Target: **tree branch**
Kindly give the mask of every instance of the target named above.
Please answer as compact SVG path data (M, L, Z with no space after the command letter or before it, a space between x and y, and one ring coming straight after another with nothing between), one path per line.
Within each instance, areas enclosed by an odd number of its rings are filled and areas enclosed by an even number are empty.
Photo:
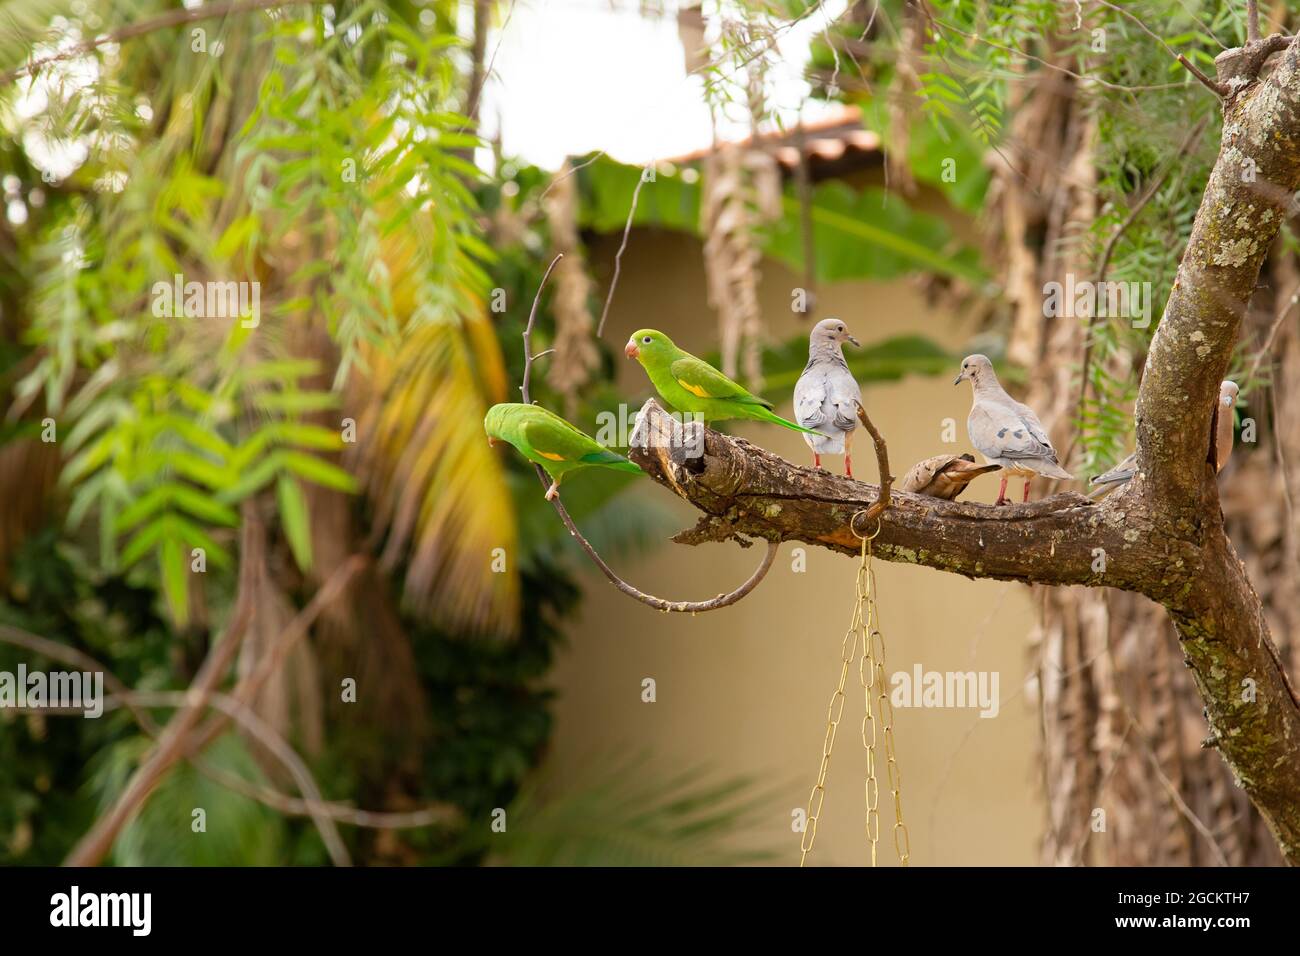
M705 430L703 459L688 458L679 442L660 439L633 448L630 457L651 477L705 513L698 526L675 537L679 543L695 544L747 535L772 541L798 540L852 556L861 546L851 527L855 515L867 508L882 524L873 545L876 555L886 560L927 566L976 578L989 577L1028 583L1109 585L1129 590L1162 591L1162 567L1192 554L1184 547L1171 554L1142 533L1141 516L1094 504L1076 493L1062 494L1043 501L1002 507L949 501L903 492L891 492L887 510L876 507L885 499L878 486L795 465L742 439ZM640 411L638 428L666 435L681 426L652 399ZM1094 571L1096 547L1106 551L1105 571Z
M129 694L131 704L142 706L163 706L185 708L197 706L197 701L220 710L227 718L235 721L247 731L290 772L306 802L308 813L320 834L332 861L337 866L351 866L351 861L333 819L322 811L324 801L318 786L302 759L284 739L243 703L221 693L201 694L193 691L181 692L148 692L136 691Z
M455 822L460 818L460 810L451 803L438 803L410 811L367 811L336 802L314 802L289 796L260 783L248 780L213 766L194 756L187 756L191 765L218 784L287 815L307 816L318 812L335 821L365 828L386 829L403 829ZM161 730L147 710L140 706L132 690L101 662L74 647L0 623L0 641L29 650L39 655L90 672L103 674L105 683L120 704L125 707L147 735L156 738ZM85 712L79 708L67 712L80 717ZM55 708L38 708L45 713L55 712Z
M200 720L209 695L214 692L228 670L252 619L257 570L263 559L263 538L260 520L250 502L246 502L243 511L240 577L236 601L229 626L209 653L189 689L189 703L173 716L110 810L99 818L73 849L65 861L68 866L96 866L110 850L116 837L170 768L183 754L187 737Z

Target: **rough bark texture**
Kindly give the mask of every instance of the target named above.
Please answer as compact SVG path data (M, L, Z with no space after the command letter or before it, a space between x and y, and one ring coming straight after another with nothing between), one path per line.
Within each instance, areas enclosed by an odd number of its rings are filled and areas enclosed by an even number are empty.
M1025 506L1001 507L942 502L899 493L882 518L877 556L969 575L1045 584L1106 586L1142 594L1163 605L1174 623L1186 666L1205 705L1207 737L1257 808L1288 862L1300 862L1300 708L1269 630L1261 602L1225 531L1211 459L1209 423L1220 380L1224 377L1257 277L1300 180L1300 56L1294 42L1264 81L1234 81L1226 100L1222 145L1166 310L1152 344L1138 398L1137 425L1140 474L1130 485L1096 505L1070 493ZM677 536L685 544L749 534L771 540L798 540L847 553L856 549L850 521L875 500L875 487L796 467L741 440L707 432L703 459L688 460L672 442L672 422L653 402L642 412L652 440L632 456L651 476L705 512L697 528ZM1062 667L1088 667L1113 697L1115 673L1104 652L1105 629L1096 629L1092 640L1070 644L1084 651L1097 644L1099 661L1061 661ZM1100 736L1128 735L1113 698L1101 707ZM1134 743L1154 760L1158 778L1176 791L1179 783L1162 770L1159 737ZM1096 778L1113 770L1116 743L1094 749L1106 755L1091 771ZM1154 675L1148 693L1171 697L1168 669ZM1223 79L1234 77L1238 59L1223 57ZM1095 571L1098 548L1105 554L1105 571Z

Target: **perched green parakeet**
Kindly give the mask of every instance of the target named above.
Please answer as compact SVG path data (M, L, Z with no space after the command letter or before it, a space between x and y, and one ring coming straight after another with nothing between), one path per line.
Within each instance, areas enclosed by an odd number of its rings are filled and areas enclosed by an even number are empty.
M490 446L500 440L512 445L529 460L541 466L554 479L545 496L549 501L557 497L560 482L569 472L585 467L600 466L631 473L642 473L640 468L622 456L605 448L562 418L539 406L516 403L502 403L491 407L484 418L484 426Z
M741 419L761 421L779 425L797 431L813 434L817 433L776 415L771 402L752 394L701 359L680 349L662 331L643 329L634 333L625 347L625 355L637 359L644 368L660 396L678 411L689 413L699 413L705 421Z

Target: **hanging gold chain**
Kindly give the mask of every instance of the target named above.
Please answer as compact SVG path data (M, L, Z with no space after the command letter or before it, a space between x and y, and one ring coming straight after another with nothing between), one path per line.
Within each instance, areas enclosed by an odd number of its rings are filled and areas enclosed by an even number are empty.
M849 668L855 656L861 627L862 605L860 601L855 610L852 622L842 641L841 652L841 668L837 686L829 702L827 714L827 726L817 780L810 794L807 809L807 818L801 844L800 866L803 867L815 841L818 820L825 794L825 783L832 749L845 702L844 688Z
M864 697L864 714L861 726L862 741L867 755L867 770L864 782L864 794L866 810L865 831L870 846L871 866L877 865L877 846L879 837L878 788L876 763L877 724L873 706L873 694L878 678L872 638L878 626L874 596L875 588L874 572L871 567L871 541L874 536L862 538L862 556L857 578L858 607L866 606L866 615L858 614L862 621L862 649L858 670ZM883 686L884 678L881 673L879 680Z
M845 700L844 688L850 663L857 657L860 682L863 689L865 710L860 734L867 754L867 773L864 785L866 808L866 833L871 849L871 864L876 866L879 835L878 784L876 769L877 720L882 725L881 734L884 738L888 783L893 796L895 820L893 835L895 848L902 866L907 866L910 858L910 842L901 807L901 773L897 763L894 743L892 706L886 689L884 640L879 623L871 543L880 530L879 523L876 530L869 536L858 535L862 542L861 559L856 582L856 600L851 622L841 644L841 668L838 682L828 705L827 726L817 780L810 794L804 833L801 843L800 867L804 866L815 842L817 826L825 794L825 783L832 751Z
M874 534L862 537L862 557L858 575L859 608L865 603L867 613L854 615L862 621L862 655L859 661L859 675L864 694L863 743L867 753L867 775L864 784L866 811L865 827L871 853L871 866L877 865L877 848L879 839L878 784L876 769L877 720L882 725L880 732L884 740L888 782L893 798L895 822L892 839L901 866L907 867L910 859L910 838L903 816L901 802L901 771L897 762L893 726L893 713L885 675L885 647L876 600L876 585L872 563L872 542L879 530L879 526Z

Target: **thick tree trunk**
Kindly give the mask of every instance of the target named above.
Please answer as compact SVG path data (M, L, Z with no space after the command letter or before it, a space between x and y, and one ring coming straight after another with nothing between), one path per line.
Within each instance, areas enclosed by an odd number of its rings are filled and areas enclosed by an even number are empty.
M1097 504L1067 493L1031 505L996 508L899 495L881 517L877 556L978 577L1117 588L1142 594L1162 605L1175 623L1185 663L1205 704L1209 738L1259 811L1289 863L1300 860L1300 708L1270 634L1261 603L1223 528L1208 423L1261 267L1300 180L1300 50L1293 41L1268 79L1234 83L1226 103L1223 141L1164 315L1154 338L1139 392L1137 418L1139 474L1130 484ZM652 477L706 513L696 528L677 537L687 544L747 535L774 540L798 540L844 552L856 550L853 517L876 501L876 487L795 467L740 440L707 431L703 458L686 459L672 419L652 402L642 412L642 446L631 455ZM1244 58L1221 56L1221 80L1231 79Z
M1277 864L1277 846L1218 753L1201 745L1207 736L1202 702L1167 614L1140 594L1081 588L1053 588L1038 592L1039 623L1031 635L1034 696L1042 730L1042 781L1048 814L1041 855L1048 864L1107 863L1117 865ZM1014 320L1007 352L1031 370L1027 402L1042 414L1064 446L1071 444L1061 425L1073 418L1078 394L1067 363L1048 359L1083 352L1083 323L1042 317L1042 284L1097 271L1076 235L1093 227L1095 195L1087 187L1092 159L1086 131L1095 112L1072 79L1049 72L1023 89L1005 150L1015 168L995 161L991 208L998 228L990 231L990 261L1004 263L1003 284ZM1286 664L1300 605L1300 563L1296 559L1297 527L1284 490L1285 475L1300 474L1300 427L1276 434L1278 463L1269 454L1269 391L1256 388L1243 415L1253 416L1260 446L1245 445L1220 481L1230 536L1252 572ZM1289 382L1300 383L1300 354L1290 348L1290 322L1279 329L1271 355L1281 366L1275 384L1283 396L1295 393ZM1268 339L1283 303L1259 302L1245 337L1257 348ZM1294 257L1285 252L1266 282L1280 294L1298 287ZM1107 370L1120 380L1132 373L1123 354ZM1053 196L1051 205L1035 201L1036 196Z

